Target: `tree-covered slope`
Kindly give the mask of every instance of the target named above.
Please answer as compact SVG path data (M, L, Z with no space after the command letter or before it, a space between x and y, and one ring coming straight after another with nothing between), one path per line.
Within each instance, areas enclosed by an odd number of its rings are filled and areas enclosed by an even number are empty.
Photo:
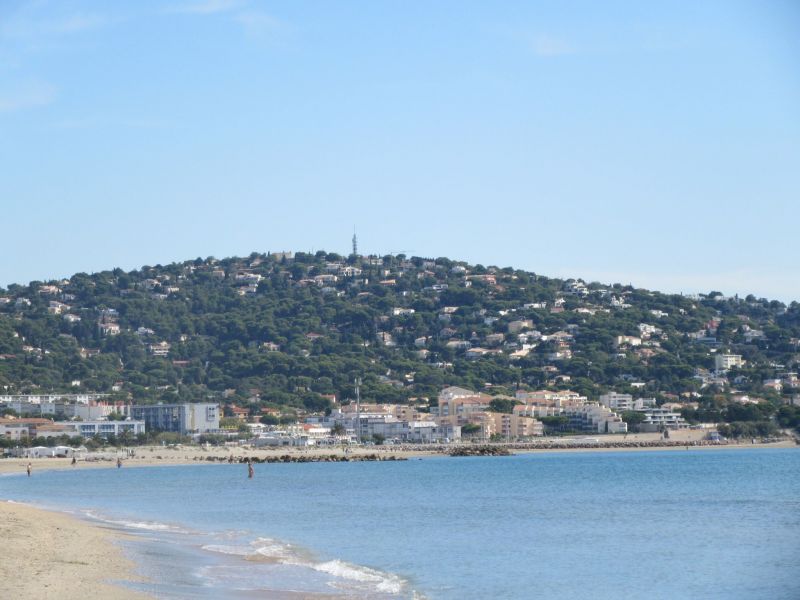
M797 392L790 376L798 359L800 306L753 298L726 298L714 293L693 297L670 295L622 286L553 279L514 269L473 266L443 258L346 257L320 252L290 256L254 254L246 258L200 259L177 264L76 275L67 280L14 285L0 292L0 389L9 394L75 390L110 392L141 402L227 398L231 401L324 409L329 394L350 398L354 378L361 377L365 399L394 402L420 397L434 397L443 385L456 385L511 394L517 386L571 388L593 397L608 389L672 399L739 392L777 400ZM745 364L715 377L714 355L725 352L742 355Z

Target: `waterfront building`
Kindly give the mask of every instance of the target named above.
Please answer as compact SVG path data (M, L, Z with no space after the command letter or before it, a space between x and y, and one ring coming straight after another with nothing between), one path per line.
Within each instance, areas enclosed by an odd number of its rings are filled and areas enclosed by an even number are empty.
M537 418L556 416L560 415L562 411L561 407L533 404L519 404L514 406L513 410L513 414L526 417Z
M73 428L76 434L85 437L92 437L97 436L106 438L112 435L117 437L126 432L132 435L144 434L146 429L146 423L140 420L120 421L94 420L96 421L77 421L64 424Z
M131 406L131 416L136 420L144 421L148 430L153 431L159 431L174 432L183 434L194 433L205 433L219 430L219 405L215 403L187 403L183 404L164 404Z
M600 404L613 410L626 411L634 410L634 401L632 396L628 394L613 392L609 392L600 396L599 399Z
M638 411L645 415L645 420L639 424L639 430L643 432L654 432L661 431L665 429L674 430L687 428L688 424L680 414L669 409L663 408L648 408Z
M461 436L461 429L458 423L438 419L432 420L429 415L421 414L407 406L401 406L366 404L361 405L361 411L357 415L352 404L334 410L328 416L311 416L306 419L307 424L325 427L329 430L338 425L356 440L368 441L377 436L389 440L401 442L430 443L450 442L459 440ZM398 413L413 417L412 419L398 418Z
M501 436L505 440L512 441L518 439L544 435L544 428L543 423L532 417L517 412L513 414L497 413L492 413L496 433Z
M478 412L483 412L488 410L492 397L486 394L481 394L464 388L452 387L444 388L439 394L438 399L438 406L431 406L431 415L438 417L463 416Z
M570 427L577 430L588 431L600 433L627 433L627 423L624 422L619 415L608 408L597 403L588 403L581 405L569 405L565 407L563 414L570 418Z

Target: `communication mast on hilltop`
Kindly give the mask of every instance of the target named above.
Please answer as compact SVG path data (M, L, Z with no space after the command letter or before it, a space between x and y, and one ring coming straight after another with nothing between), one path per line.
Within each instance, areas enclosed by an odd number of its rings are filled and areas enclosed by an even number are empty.
M357 236L354 227L354 234L352 240L352 252L353 256L358 256L357 240Z

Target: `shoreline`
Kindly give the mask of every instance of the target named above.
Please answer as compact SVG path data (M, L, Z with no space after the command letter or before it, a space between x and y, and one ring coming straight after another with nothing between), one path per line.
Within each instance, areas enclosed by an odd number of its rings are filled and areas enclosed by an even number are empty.
M415 460L432 457L450 457L450 452L458 448L475 448L486 447L506 449L510 455L567 452L634 452L743 449L798 448L798 444L790 438L764 442L710 443L689 435L664 441L653 434L573 438L548 438L527 443L513 444L498 443L450 446L373 446L353 448L345 452L343 448L320 447L296 448L206 447L196 446L174 447L138 447L134 458L127 457L123 451L118 452L124 468L138 467L227 464L231 457L235 465L251 460L255 463L286 463ZM25 473L27 464L31 463L33 476L43 471L95 468L116 468L116 455L115 451L107 451L102 458L89 456L89 460L80 459L74 466L70 458L29 458L9 457L0 459L0 476Z
M19 598L49 600L80 600L92 596L112 600L147 600L153 597L126 587L125 582L142 581L135 573L136 563L127 557L117 542L125 539L124 535L88 523L75 516L22 503L3 500L0 504L0 537L3 541L4 555L0 565L0 578L3 582L4 593L10 598Z

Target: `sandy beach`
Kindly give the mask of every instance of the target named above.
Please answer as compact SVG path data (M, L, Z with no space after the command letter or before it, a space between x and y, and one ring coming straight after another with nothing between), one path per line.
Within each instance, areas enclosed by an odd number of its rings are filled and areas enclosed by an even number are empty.
M132 581L136 579L133 573L133 564L113 542L116 534L64 514L42 510L18 503L0 502L0 538L3 544L3 555L0 561L0 578L3 588L2 597L29 600L83 600L91 597L109 600L143 600L150 597L109 582L118 581Z
M130 457L124 452L111 450L79 458L74 466L69 458L0 458L0 474L24 473L29 462L34 476L42 470L62 469L116 468L116 457L121 456L123 467L134 467L215 464L231 456L236 462L249 458L259 461L288 457L292 460L315 460L330 456L356 458L373 455L383 459L391 457L407 460L446 455L452 446L408 446L386 445L354 447L346 451L340 447L306 447L255 448L250 446L220 447L183 446L171 447L148 446L135 448L135 457ZM713 444L703 441L703 431L687 430L673 433L667 446L658 433L621 435L583 436L571 438L540 438L529 444L507 446L512 453L567 452L625 452L671 450L685 450L684 444L690 444L692 449L708 451L741 448L797 448L795 441L789 438L767 443L735 442Z

